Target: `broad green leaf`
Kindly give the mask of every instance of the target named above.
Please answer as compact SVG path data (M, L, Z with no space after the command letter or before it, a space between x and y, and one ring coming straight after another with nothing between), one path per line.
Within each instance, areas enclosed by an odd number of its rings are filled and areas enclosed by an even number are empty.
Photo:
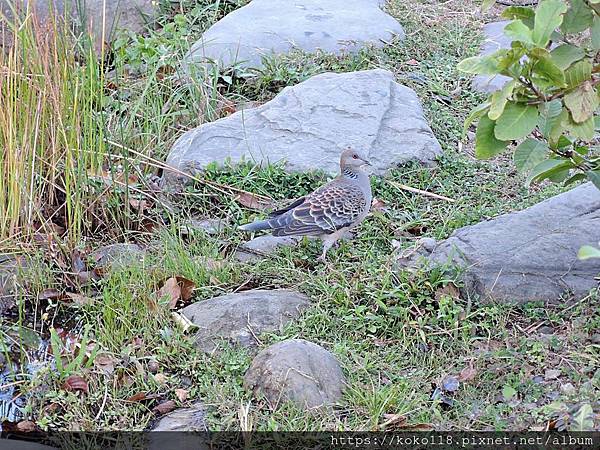
M506 148L507 143L496 138L494 134L495 123L486 116L482 116L480 119L477 127L475 143L475 154L478 159L488 159L502 152Z
M515 20L510 23L504 28L504 34L512 40L515 41L520 41L529 45L533 44L532 37L532 30L528 27L520 20Z
M538 111L537 107L529 105L525 105L512 102L509 102L505 107L503 112L496 122L495 133L496 138L503 141L516 140L524 137L530 133L535 127L537 123Z
M593 24L591 28L591 39L593 47L596 50L600 49L600 19L598 16L594 16Z
M516 84L516 80L511 80L510 82L506 83L502 89L494 92L490 98L491 106L487 116L492 120L495 120L499 118L503 112L506 104L513 91Z
M556 28L560 26L563 20L563 15L567 10L567 6L562 0L541 0L536 9L535 14L534 27L532 35L533 41L540 47L544 47L547 45L551 35Z
M589 60L585 59L574 64L565 71L565 80L568 87L575 87L579 85L583 82L591 78L592 69L592 65Z
M463 128L463 138L466 133L469 127L472 123L475 120L488 112L491 104L488 100L485 102L480 104L472 109L469 114L465 120Z
M526 53L526 48L522 46L520 42L514 41L513 43L514 47L507 51L504 55L500 55L498 58L498 68L500 72L506 75L511 75L512 73L510 69L517 65L517 69L516 76L520 75L520 66L521 65L517 64Z
M549 80L554 84L560 87L565 86L565 81L564 74L560 67L555 64L552 59L550 54L546 49L536 48L530 52L530 56L533 61L532 70L538 75Z
M552 50L550 54L552 60L559 68L563 70L567 69L570 65L577 61L581 59L585 56L585 52L579 47L568 44L564 44L559 46Z
M584 245L579 249L578 256L579 259L584 260L592 258L600 258L600 249L587 245Z
M573 121L570 114L568 114L563 119L561 123L562 127L572 136L581 139L585 141L591 141L594 136L594 121L592 117L582 123L578 123Z
M594 89L589 81L586 81L578 88L566 95L563 100L565 105L569 110L573 119L577 123L581 123L591 118L598 106L599 102L598 96Z
M570 426L568 431L593 431L594 429L595 414L592 407L589 403L583 403L579 408L575 414L573 415L571 428Z
M583 173L578 173L568 178L564 183L565 186L568 186L576 182L581 181L586 179L586 175Z
M600 170L595 170L597 171L587 171L586 174L587 178L599 189L600 189Z
M548 178L558 173L562 172L566 169L569 169L572 165L567 161L560 159L547 159L536 165L532 170L529 176L526 181L526 186L530 186L533 181L538 182Z
M549 150L547 145L543 142L530 138L528 138L520 144L515 150L513 157L514 162L516 167L519 171L526 172L532 169L546 159Z
M526 25L530 28L534 28L534 22L535 14L534 10L528 7L518 6L510 6L503 11L501 15L505 18L510 19L518 19L522 21Z
M560 148L566 145L568 146L572 143L568 138L563 135L563 133L570 124L569 120L569 113L566 108L562 108L560 113L553 122L553 125L551 129L547 138L551 148L555 149Z
M593 18L594 16L592 11L586 4L584 0L571 0L569 9L564 16L561 29L564 33L577 33L586 29L592 25Z
M498 61L496 57L492 55L486 55L488 56L466 58L457 65L458 69L464 72L472 74L495 75L501 72L500 71Z
M561 100L556 99L549 102L540 104L538 108L539 112L538 123L538 128L544 137L549 138L552 130L555 126L560 124L560 116L562 109Z

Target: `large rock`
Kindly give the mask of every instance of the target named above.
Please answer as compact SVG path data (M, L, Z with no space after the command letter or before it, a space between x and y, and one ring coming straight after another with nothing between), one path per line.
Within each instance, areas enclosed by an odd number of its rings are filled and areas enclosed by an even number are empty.
M152 427L152 431L184 431L189 432L208 431L208 427L206 421L206 409L202 402L198 401L188 407L176 409L172 412L165 415Z
M341 399L346 382L340 366L336 359L330 352L315 344L301 339L292 339L275 344L260 352L254 359L244 378L244 385L255 393L261 393L275 409L280 402L292 401L305 408L314 408L335 403Z
M511 39L504 34L504 27L511 21L500 21L486 24L483 28L485 39L482 44L480 56L488 55L502 48L511 48ZM510 78L502 75L477 75L472 82L472 87L476 90L485 93L490 93L502 88Z
M154 450L162 450L168 448L173 448L175 434L177 437L177 450L207 450L211 448L210 443L210 436L208 433L208 426L206 422L206 409L202 402L198 401L188 407L178 409L164 416L152 427L151 432L144 434L147 440L145 449ZM180 432L178 433L168 433L170 432Z
M141 262L144 258L146 254L145 250L137 244L121 243L117 243L101 247L90 253L89 257L95 268L106 270L110 268L115 269L119 269Z
M329 53L354 52L368 44L382 46L384 42L388 42L395 36L404 37L402 26L393 18L381 10L378 0L253 0L250 4L229 14L208 29L192 47L185 59L186 66L197 63L216 62L222 66L262 67L262 56L285 53L295 48L309 52L313 52L319 49Z
M19 6L15 9L23 13L29 9L36 14L42 24L53 14L62 17L67 17L69 21L87 30L91 33L96 51L100 53L103 41L110 42L117 31L121 29L136 32L140 32L145 28L146 24L156 13L155 0L36 0L32 2L28 0L0 0L0 12L10 21L14 20L12 4ZM4 30L4 45L11 45L12 39L10 29L0 15L0 47L2 43L2 35Z
M395 82L392 73L380 69L339 74L328 73L315 76L295 86L286 88L271 101L259 107L237 112L230 116L201 126L182 135L170 152L166 163L182 171L200 170L215 161L222 164L229 159L234 163L244 160L266 163L286 162L286 169L291 172L321 169L332 174L339 172L339 155L345 147L350 146L363 152L370 160L376 173L381 174L402 163L413 160L429 164L441 153L441 148L423 116L421 104L414 91Z
M213 352L221 341L225 341L247 347L254 347L258 344L257 340L260 333L276 331L292 319L298 317L303 309L307 308L310 303L308 297L295 291L281 289L277 290L252 290L225 295L191 304L183 309L182 313L193 323L198 326L199 330L195 337L196 344L202 351Z
M451 261L464 268L465 291L485 299L492 298L503 302L520 303L539 300L553 302L558 302L564 294L571 294L578 298L587 295L589 290L598 286L597 277L600 273L600 259L577 260L577 252L582 245L597 245L600 240L600 191L589 183L558 195L522 211L504 215L489 221L456 230L449 238L438 244L428 258L432 263L441 264Z

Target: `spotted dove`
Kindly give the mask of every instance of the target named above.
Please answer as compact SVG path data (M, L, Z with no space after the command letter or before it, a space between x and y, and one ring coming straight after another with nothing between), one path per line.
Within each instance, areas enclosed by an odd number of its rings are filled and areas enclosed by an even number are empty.
M362 168L365 164L371 165L362 155L351 149L347 149L342 152L340 160L340 175L333 180L306 196L298 199L285 208L272 212L267 219L253 222L240 226L239 229L246 231L272 230L273 236L319 236L323 242L323 250L321 255L318 259L324 261L326 253L337 240L348 235L349 230L360 224L368 214L371 205L372 197L371 188L368 174Z

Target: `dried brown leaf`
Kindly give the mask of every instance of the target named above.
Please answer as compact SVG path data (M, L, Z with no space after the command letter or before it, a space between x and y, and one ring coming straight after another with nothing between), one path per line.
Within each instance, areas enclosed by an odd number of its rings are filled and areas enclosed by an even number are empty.
M461 382L465 382L473 380L476 376L478 372L477 373L477 369L472 366L468 366L461 370L460 375L459 373L458 380Z
M138 402L149 399L148 398L148 396L146 392L139 392L135 394L127 399L128 402Z
M167 377L165 374L161 373L158 373L153 375L154 380L160 385L162 386L166 384L167 382Z
M74 391L74 392L78 391L82 392L87 393L89 392L89 388L87 383L81 376L77 375L70 375L65 381L62 386L63 389L67 391Z
M161 415L166 414L172 411L176 408L176 404L173 400L169 400L159 404L155 407L152 410L153 413L157 415Z
M180 388L176 388L178 389L175 389L175 394L178 399L181 403L183 403L187 400L188 396L188 390Z
M17 431L20 432L26 433L35 432L38 428L35 422L28 420L24 420L17 423L16 426Z
M387 203L381 199L375 198L372 201L371 210L374 211L383 212L387 212Z
M107 375L112 375L115 369L115 365L118 363L118 359L110 355L97 355L94 360L94 366L100 370L103 373Z
M251 209L262 211L270 209L274 209L275 205L274 200L266 197L256 195L249 192L242 192L237 195L236 199L241 205Z
M460 291L454 284L450 283L447 285L436 290L435 295L435 299L439 301L441 298L446 296L452 298L456 299L460 299Z
M75 304L82 306L87 305L94 303L94 301L92 298L76 293L66 293L65 298L65 300L69 300Z
M59 300L64 298L64 294L59 291L59 290L52 288L48 288L41 291L38 295L38 300Z
M171 310L175 308L179 300L186 302L191 299L195 285L192 281L180 276L177 276L167 279L157 293L159 298L168 298L169 300L168 306Z

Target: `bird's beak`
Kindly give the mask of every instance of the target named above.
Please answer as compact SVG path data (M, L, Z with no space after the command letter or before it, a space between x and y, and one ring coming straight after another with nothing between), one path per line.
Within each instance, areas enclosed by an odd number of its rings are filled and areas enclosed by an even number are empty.
M365 160L363 159L364 164L370 166L371 166L373 165L369 162L371 161Z

